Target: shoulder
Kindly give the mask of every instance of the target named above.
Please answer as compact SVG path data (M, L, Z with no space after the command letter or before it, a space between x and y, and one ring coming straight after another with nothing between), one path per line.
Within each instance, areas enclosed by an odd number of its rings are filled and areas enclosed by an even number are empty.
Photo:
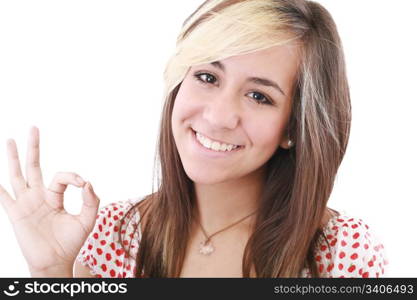
M134 277L134 258L137 251L139 241L141 237L140 216L139 211L133 207L146 197L137 197L122 201L113 202L105 205L99 209L96 219L95 225L81 248L77 257L77 261L90 269L90 273L98 277Z
M127 200L115 202L110 203L100 208L98 213L96 217L96 226L99 231L103 232L101 229L106 225L109 229L112 228L114 232L118 232L121 227L126 224L126 221L122 222L121 219L126 216L129 220L138 222L140 220L140 216L137 210L132 208L137 204L144 198L142 197L140 198L131 198ZM100 219L102 227L98 221Z
M354 217L344 212L339 215L333 215L323 227L323 235L319 237L317 245L315 249L315 261L317 265L320 277L326 277L330 278L341 277L381 277L385 275L388 261L384 246L376 231L366 222L360 218ZM311 277L309 269L302 269L301 277Z
M384 246L376 232L373 228L360 218L354 217L345 213L338 216L333 216L323 228L324 236L321 236L316 250L316 260L322 277L380 277L384 275L388 262L385 251Z

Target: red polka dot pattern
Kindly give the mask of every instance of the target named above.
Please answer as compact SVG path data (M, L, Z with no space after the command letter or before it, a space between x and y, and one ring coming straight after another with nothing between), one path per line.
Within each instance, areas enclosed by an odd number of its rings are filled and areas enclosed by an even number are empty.
M109 204L99 209L95 225L79 252L77 259L81 264L89 268L91 274L98 278L130 278L134 277L136 270L136 264L135 260L137 253L138 245L141 237L140 230L140 223L136 231L134 230L141 218L137 213L133 216L129 215L122 223L122 219L129 209L144 198L134 198L127 201L121 201ZM119 229L121 234L123 241L119 241ZM129 254L123 249L130 249Z
M329 248L323 236L320 238L318 246L316 248L315 260L321 277L332 278L343 278L354 277L363 278L374 277L376 278L386 276L386 271L388 263L385 250L383 245L380 241L371 231L368 225L364 223L362 219L353 218L345 215L332 217L323 229L331 248ZM311 277L310 270L306 268L302 270L300 277Z

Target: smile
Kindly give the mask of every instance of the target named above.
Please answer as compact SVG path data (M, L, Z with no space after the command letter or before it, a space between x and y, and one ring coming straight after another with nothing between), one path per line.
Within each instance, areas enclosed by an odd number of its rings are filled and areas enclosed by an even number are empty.
M229 152L242 148L242 147L243 146L224 143L217 141L212 140L209 138L200 133L193 130L194 134L195 137L199 144L205 148L208 149L219 152Z

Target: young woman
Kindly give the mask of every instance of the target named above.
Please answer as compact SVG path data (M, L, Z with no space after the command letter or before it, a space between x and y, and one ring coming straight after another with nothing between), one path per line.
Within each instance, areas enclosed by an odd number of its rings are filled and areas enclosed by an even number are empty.
M207 0L185 22L178 38L176 51L168 63L165 73L166 90L161 122L158 149L158 190L144 197L111 203L99 209L99 200L88 183L73 173L58 173L49 187L44 188L39 162L39 133L35 127L30 134L26 181L22 175L14 141L8 142L11 179L16 201L1 187L1 201L13 225L16 235L33 276L80 277L378 277L384 274L387 261L382 247L363 220L326 208L335 177L347 147L351 120L351 107L342 46L334 23L328 12L316 2L300 0ZM83 187L84 203L80 216L69 215L63 208L63 194L68 184Z

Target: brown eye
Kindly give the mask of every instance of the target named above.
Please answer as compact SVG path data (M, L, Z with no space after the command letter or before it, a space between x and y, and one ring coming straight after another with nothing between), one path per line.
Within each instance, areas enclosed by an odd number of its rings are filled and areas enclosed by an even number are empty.
M250 98L252 98L259 104L267 104L271 105L272 103L266 96L261 93L257 92L252 92L248 94L253 94L253 97Z
M214 76L208 73L199 73L194 75L197 79L198 80L204 83L214 83L218 80Z

